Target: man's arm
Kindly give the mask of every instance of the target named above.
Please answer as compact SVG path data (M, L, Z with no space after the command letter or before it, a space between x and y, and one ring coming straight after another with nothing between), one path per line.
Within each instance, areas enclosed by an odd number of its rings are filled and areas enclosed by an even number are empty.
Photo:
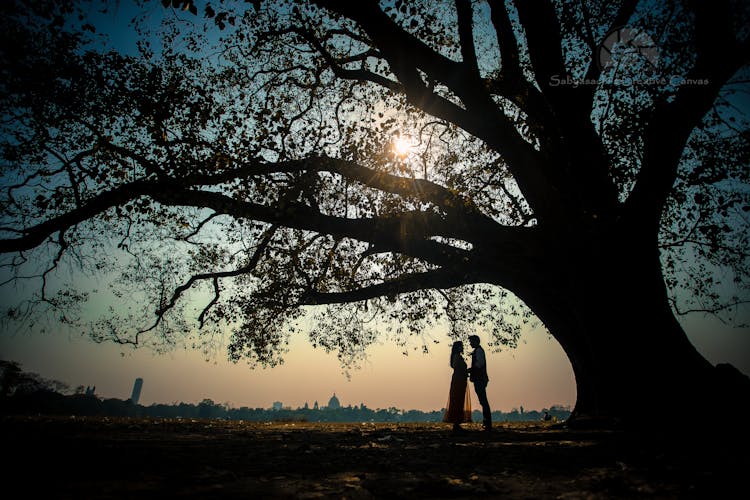
M486 361L485 354L483 348L479 347L473 352L472 358L472 366L479 368L484 368L486 365Z

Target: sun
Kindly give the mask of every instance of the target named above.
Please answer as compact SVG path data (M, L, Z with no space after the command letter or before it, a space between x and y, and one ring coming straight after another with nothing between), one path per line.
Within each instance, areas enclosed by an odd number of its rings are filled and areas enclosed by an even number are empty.
M393 142L393 148L396 155L403 158L407 156L411 152L413 147L410 138L407 136L397 136Z

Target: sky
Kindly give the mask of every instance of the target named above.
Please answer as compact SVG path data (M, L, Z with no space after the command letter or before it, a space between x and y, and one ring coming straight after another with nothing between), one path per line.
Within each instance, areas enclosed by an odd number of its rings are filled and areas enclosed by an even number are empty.
M24 370L65 382L71 386L95 386L97 396L124 399L130 398L135 378L140 377L144 380L139 404L184 402L195 403L208 399L234 407L269 408L275 400L293 408L315 403L325 406L334 392L344 406L364 404L368 407L431 410L442 409L446 404L452 371L448 362L451 342L447 337L427 355L415 350L405 357L400 348L391 344L378 345L371 349L368 361L359 369L351 371L349 379L344 375L336 356L311 347L304 337L293 339L283 365L266 369L228 362L220 351L213 360L206 361L199 352L181 349L162 355L143 349L135 350L109 344L96 344L81 338L75 339L60 335L4 334L0 337L0 358L20 361ZM487 394L495 410L507 411L522 406L528 410L547 408L553 405L573 405L575 398L575 388L570 365L556 342L540 331L530 332L515 351L498 353L487 351L490 382ZM474 394L474 407L480 407Z
M0 359L19 361L24 370L67 383L72 388L79 386L95 386L98 397L124 399L130 398L135 379L140 376L144 381L139 404L186 402L195 403L208 399L235 407L270 408L275 400L295 409L316 402L324 406L335 392L343 406L364 404L372 409L393 407L401 409L438 410L445 407L452 372L449 364L450 340L436 331L434 336L442 341L425 356L418 350L404 356L400 348L392 344L377 345L370 349L368 362L345 377L336 356L311 347L304 336L293 338L284 365L267 369L255 368L229 362L221 350L208 362L199 352L181 349L161 355L145 349L135 349L109 344L97 344L85 338L51 333L46 334L2 331L0 335ZM487 349L489 378L488 396L492 409L508 412L523 405L525 410L539 410L555 405L574 406L576 394L571 366L559 344L540 329L524 331L518 348L497 353ZM689 337L699 351L713 363L729 362L750 376L750 330L730 328L711 318L692 317L683 323ZM479 407L476 395L472 393L472 406Z
M276 401L293 408L316 402L324 406L335 392L343 406L364 404L371 408L417 409L426 411L444 408L447 399L451 373L448 361L451 341L443 331L428 332L442 342L425 355L418 349L404 356L401 348L392 344L377 345L369 350L369 358L362 368L345 376L336 356L311 347L304 336L293 338L283 366L265 369L230 363L220 348L208 362L200 352L180 349L161 355L147 349L134 349L112 344L97 344L83 337L51 333L44 334L3 330L0 334L0 359L18 361L24 370L67 383L71 388L94 385L96 394L103 398L129 399L136 377L144 378L140 404L187 402L196 403L208 399L235 407L269 408ZM487 351L490 382L486 391L493 410L508 411L522 406L527 410L539 410L555 405L573 406L576 397L575 384L570 364L558 343L541 329L525 329L517 349L500 352ZM735 329L709 318L691 316L682 320L687 334L699 351L712 363L730 362L750 376L750 328ZM124 37L113 28L123 26L114 15L110 34ZM5 303L11 290L0 288L0 301ZM472 392L472 407L480 407Z

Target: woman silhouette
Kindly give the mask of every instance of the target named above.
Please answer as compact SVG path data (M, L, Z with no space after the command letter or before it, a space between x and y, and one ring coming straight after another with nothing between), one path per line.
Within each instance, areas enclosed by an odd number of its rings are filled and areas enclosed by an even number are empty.
M467 365L463 357L463 343L460 341L455 341L452 346L450 358L450 365L453 369L449 393L449 397L445 413L442 422L453 423L453 429L455 432L462 431L460 423L471 422L471 408L470 395L467 382L468 372Z

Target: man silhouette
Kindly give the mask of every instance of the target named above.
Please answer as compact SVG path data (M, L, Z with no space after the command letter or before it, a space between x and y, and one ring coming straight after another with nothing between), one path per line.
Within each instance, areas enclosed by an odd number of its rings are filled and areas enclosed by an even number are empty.
M468 337L471 347L474 349L471 354L471 367L469 368L470 380L474 385L475 392L482 408L483 416L483 427L485 431L491 431L492 427L491 420L491 412L486 393L486 387L489 380L487 372L486 359L484 350L481 346L479 337L475 334Z

